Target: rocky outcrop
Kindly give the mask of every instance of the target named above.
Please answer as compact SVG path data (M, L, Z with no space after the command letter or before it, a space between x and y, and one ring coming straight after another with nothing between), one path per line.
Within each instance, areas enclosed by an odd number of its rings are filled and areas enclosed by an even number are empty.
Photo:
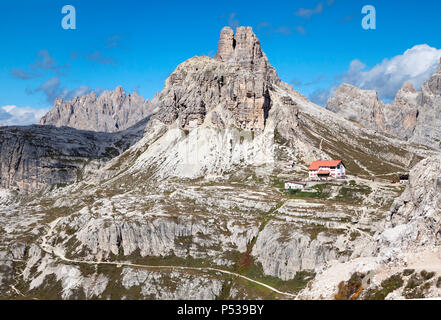
M242 252L246 251L246 247L258 231L257 226L252 225L247 228L238 226L231 222L224 221L214 224L208 219L201 219L197 220L186 212L176 218L164 218L147 215L141 218L120 219L116 216L109 219L109 215L104 213L113 214L112 203L104 200L102 206L89 214L87 208L83 208L78 216L71 216L60 221L56 228L60 231L50 241L57 244L70 258L94 260L113 259L124 256L133 258L152 257L169 257L211 259L219 265L230 265L234 263L222 257L225 252L233 249ZM64 234L63 230L75 230L74 237ZM102 216L94 218L97 214Z
M410 172L410 182L402 196L395 201L391 209L387 230L381 236L381 243L388 247L393 247L406 248L439 246L441 242L441 216L440 212L441 206L441 156L435 156L422 161Z
M59 99L56 100L53 107L40 121L41 125L67 126L81 130L88 130L102 132L116 132L125 130L142 120L151 114L154 106L147 100L146 101L135 92L127 96L121 86L112 91L104 91L98 98L95 91L80 97L76 97L72 100L66 101Z
M426 144L437 148L441 148L441 130L439 124L441 120L441 64L440 66L433 76L425 82L419 94L418 105L418 119L414 134L411 139L412 142Z
M260 233L252 252L258 262L260 262L265 273L285 280L290 280L294 278L297 272L307 270L311 271L322 265L327 261L338 259L338 249L325 244L330 239L325 237L312 240L309 236L297 231L293 231L289 238L284 241L282 246L279 239L282 238L280 227L275 222L269 225Z
M384 104L379 101L375 91L366 90L362 90L347 84L342 84L336 91L334 96L329 99L326 108L349 119L353 120L362 124L393 135L410 142L427 145L436 148L441 148L441 131L438 126L441 120L441 65L433 76L425 82L420 91L416 91L411 83L405 83L397 94L392 104Z
M122 272L122 284L126 290L135 287L141 287L141 297L162 300L185 300L189 299L200 300L214 300L220 295L223 285L223 281L206 275L202 276L196 276L189 274L185 274L178 272L171 272L165 278L164 273L144 270L137 270L124 268Z
M280 82L274 69L269 63L261 48L260 43L250 27L239 27L234 35L233 30L227 26L221 33L218 51L214 59L203 57L193 58L181 64L170 76L166 81L164 89L157 98L159 113L156 117L165 123L170 124L177 120L180 127L185 129L197 127L205 121L206 115L217 108L230 112L236 126L243 129L250 129L263 130L271 105L269 91L272 84Z
M343 83L336 91L333 97L328 100L326 107L329 110L339 114L350 120L355 121L369 127L380 129L383 129L385 124L384 117L384 104L380 102L376 91L372 90L363 90L351 85Z
M407 140L411 139L414 133L420 111L419 101L421 100L421 93L417 93L411 83L405 83L396 96L392 104L385 104L378 99L377 91L371 90L363 90L348 84L342 84L336 91L333 97L328 100L326 107L329 110L343 116L348 119L359 123L367 127L373 128L379 131L394 135L402 139Z
M217 53L214 58L219 61L241 65L245 69L258 74L263 74L267 81L275 82L279 82L277 74L274 68L270 65L264 52L262 51L260 43L253 31L251 27L237 27L235 36L233 30L229 27L224 27L221 32Z
M365 92L349 85L341 94L351 103L353 95L358 94L358 101L367 105L370 111L358 106L367 122L374 112L377 118L375 127L368 122L362 133L356 123L347 121L331 112L313 104L287 84L280 81L261 50L259 42L250 28L238 28L235 35L231 28L224 28L221 33L218 50L215 59L207 57L194 57L179 65L166 81L164 90L154 98L154 102L158 109L151 126L165 126L165 133L153 143L149 137L141 140L132 153L139 150L142 154L128 170L133 173L155 166L154 174L161 179L169 177L190 178L222 174L233 170L235 166L274 164L277 160L310 162L318 158L330 157L343 159L350 171L370 175L389 170L400 171L412 165L419 160L421 148L414 154L404 142L386 140L385 134L371 130L383 125L382 105L375 92ZM374 162L381 163L389 168L371 167ZM371 157L381 159L373 162ZM373 156L371 149L378 151ZM397 149L388 147L393 144Z
M65 185L82 179L85 170L85 166L107 161L123 152L141 138L144 132L145 123L141 122L137 127L118 133L103 133L88 131L82 131L67 127L58 128L53 126L44 126L36 125L24 127L0 127L0 187L17 190L25 192L30 192L50 186Z
M383 129L389 133L397 136L405 140L411 139L414 134L415 128L416 127L420 111L419 110L420 93L416 91L411 83L404 83L403 87L398 92L392 104L385 106L384 110L386 121L385 127Z
M439 67L433 76L424 84L422 89L424 94L429 95L433 95L440 99L441 95L441 57L440 59L440 65Z
M216 55L215 54L215 59L222 61L227 61L230 59L234 52L236 43L236 40L234 36L234 31L229 27L224 27L221 31L220 37L218 45L218 49Z

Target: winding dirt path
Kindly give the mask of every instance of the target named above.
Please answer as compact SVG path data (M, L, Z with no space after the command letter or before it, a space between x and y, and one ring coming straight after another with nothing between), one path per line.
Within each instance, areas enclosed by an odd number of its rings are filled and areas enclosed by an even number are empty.
M240 274L233 272L216 268L208 267L197 267L175 266L164 266L146 265L136 264L125 262L103 262L97 261L77 260L66 258L58 249L51 246L47 243L48 238L51 236L56 226L61 218L58 218L49 224L50 229L42 238L42 242L40 246L43 251L49 254L54 255L61 260L70 263L94 265L113 265L117 267L125 266L130 267L136 268L159 269L181 270L204 271L218 272L221 273L234 276L249 281L266 288L276 293L295 299L299 295L281 291L271 286L256 280L250 278Z

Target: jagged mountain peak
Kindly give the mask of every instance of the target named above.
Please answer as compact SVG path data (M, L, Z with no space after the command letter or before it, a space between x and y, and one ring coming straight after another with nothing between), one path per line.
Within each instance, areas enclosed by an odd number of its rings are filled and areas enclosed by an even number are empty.
M350 120L356 121L365 125L370 126L373 124L377 127L382 127L384 120L381 114L384 105L378 98L378 93L374 90L364 90L343 82L336 90L334 96L327 101L326 108L329 110L342 115L346 118Z
M366 126L372 127L383 132L394 135L404 140L437 148L441 148L441 133L438 122L441 115L440 111L441 103L441 59L440 65L431 77L425 82L420 91L416 91L412 83L406 82L397 93L394 100L391 104L385 104L378 100L378 96L376 92L372 90L365 90L346 84L342 84L336 91L333 97L328 100L327 109L339 114L348 119L354 120ZM374 109L367 106L376 106Z
M362 89L355 86L351 84L347 83L342 83L337 89L337 91L344 92L349 92L366 94L372 96L374 96L378 98L378 94L377 91L373 90Z
M271 81L280 81L274 68L270 64L265 54L262 50L260 42L256 35L253 31L252 27L242 27L236 27L236 34L231 27L225 27L221 30L217 53L214 58L219 61L223 62L240 64L244 68L251 71L264 73L267 79Z
M413 84L410 82L405 82L400 90L400 91L405 92L412 93L416 93L416 91Z
M120 85L113 90L107 90L102 92L99 96L93 91L80 97L76 97L71 100L56 99L53 108L44 116L40 120L40 125L54 125L59 127L66 126L82 130L89 130L105 132L115 132L127 129L145 118L151 114L153 107L150 101L144 99L135 92L128 95Z
M256 62L261 59L267 61L267 59L261 48L260 42L251 27L238 27L235 35L232 28L228 27L224 27L221 31L218 46L218 50L215 56L215 59L223 62L233 61L240 62L238 61L245 62L243 66L248 67L247 62L251 63Z
M436 96L441 96L441 57L440 59L440 65L436 71L425 83L422 88L423 92L427 95L428 94L432 94ZM437 102L441 102L437 99L436 98Z
M221 30L217 54L213 59L206 57L194 57L180 64L166 81L164 90L154 99L159 111L155 117L167 125L177 121L180 128L189 129L202 125L208 117L213 120L216 126L221 127L233 125L243 129L263 130L271 104L269 93L270 87L281 83L274 68L270 65L266 56L263 52L259 42L251 27L238 27L235 35L231 27L226 27Z

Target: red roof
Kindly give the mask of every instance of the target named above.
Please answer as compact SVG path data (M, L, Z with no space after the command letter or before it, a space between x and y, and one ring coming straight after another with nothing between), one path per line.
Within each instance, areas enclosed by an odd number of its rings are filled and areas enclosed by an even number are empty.
M329 161L314 161L311 165L310 164L309 171L314 171L319 170L320 167L337 167L341 162L342 164L342 160L333 160Z

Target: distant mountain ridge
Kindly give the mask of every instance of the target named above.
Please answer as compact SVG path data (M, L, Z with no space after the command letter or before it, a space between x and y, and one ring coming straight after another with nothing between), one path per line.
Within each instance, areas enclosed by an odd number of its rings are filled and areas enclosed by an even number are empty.
M436 72L425 82L420 91L416 91L411 83L405 83L402 88L398 91L394 100L391 104L385 104L379 100L376 92L372 90L364 90L345 83L342 84L336 91L333 97L328 100L326 107L329 110L341 115L347 119L352 120L371 128L393 135L410 142L421 144L437 148L441 148L441 130L439 126L441 122L441 60L440 66Z
M152 114L153 106L149 100L145 100L135 92L127 95L120 85L115 90L105 91L99 96L94 92L69 100L56 99L53 108L40 120L39 124L43 125L66 126L82 130L88 130L100 132L117 132L125 130Z

